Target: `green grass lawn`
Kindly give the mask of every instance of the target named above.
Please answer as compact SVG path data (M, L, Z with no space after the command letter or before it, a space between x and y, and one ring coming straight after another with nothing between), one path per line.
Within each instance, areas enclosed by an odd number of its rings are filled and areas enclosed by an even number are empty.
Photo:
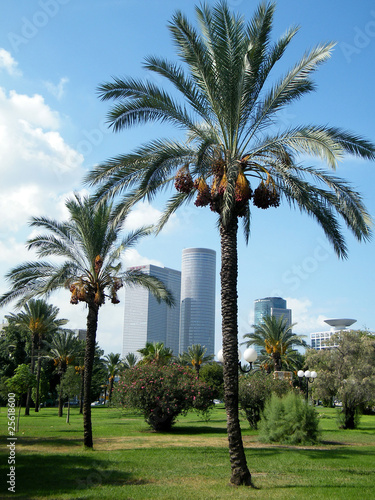
M6 482L9 471L7 441L6 410L2 408L0 414L1 451L0 456L0 498L33 499L176 499L181 500L232 499L346 499L369 500L375 498L375 416L363 416L359 429L352 431L339 430L336 425L335 410L319 408L323 441L316 446L302 447L273 446L261 445L257 440L257 433L249 429L246 421L242 421L243 435L249 467L257 489L235 488L229 485L230 469L226 438L225 413L223 408L215 408L208 423L193 414L180 418L171 433L157 433L150 431L142 418L133 413L98 407L93 407L94 450L84 450L82 444L83 431L82 418L76 409L72 410L70 425L57 416L57 409L44 409L27 417L22 415L16 445L16 493L8 492Z

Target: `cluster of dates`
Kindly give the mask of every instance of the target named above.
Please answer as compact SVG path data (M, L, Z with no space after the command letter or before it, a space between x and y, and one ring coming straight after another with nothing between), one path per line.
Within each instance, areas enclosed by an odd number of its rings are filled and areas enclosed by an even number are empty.
M94 283L89 282L86 278L80 278L75 282L70 284L71 297L70 302L72 304L77 304L81 301L88 302L90 297L94 296L94 303L100 306L105 303L105 295L98 281ZM121 278L114 278L111 283L110 294L111 302L117 305L120 301L117 296L117 292L123 285ZM103 263L103 258L99 255L94 259L94 269L96 274L98 275L102 267Z
M259 208L264 209L271 207L278 207L280 203L280 197L275 188L270 186L266 184L262 181L260 185L255 189L253 196L253 204Z
M224 167L225 165L223 160L218 160L212 169L213 181L210 187L202 176L194 181L187 166L182 167L177 173L175 177L175 188L180 192L189 193L194 189L198 192L194 204L198 207L210 206L211 210L221 214L224 193L227 187L227 178ZM264 209L272 206L276 208L279 204L279 196L276 190L263 182L253 192L247 179L242 170L240 168L235 187L236 215L240 217L245 216L247 209L248 201L252 198L255 206Z

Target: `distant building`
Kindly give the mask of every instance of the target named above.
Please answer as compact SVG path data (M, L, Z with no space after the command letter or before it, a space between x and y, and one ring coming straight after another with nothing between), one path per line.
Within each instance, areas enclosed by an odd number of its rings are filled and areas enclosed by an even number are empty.
M254 301L254 324L257 325L261 324L264 317L268 316L272 316L278 319L282 317L287 321L287 325L290 326L292 323L292 310L287 308L287 304L286 300L280 297L267 297L262 299L258 299ZM257 346L253 346L259 355L262 347Z
M283 317L287 322L288 326L292 324L292 313L291 309L288 309L286 300L280 297L265 297L267 298L259 299L255 300L254 305L254 324L258 325L262 322L263 318L267 316L272 316L278 319L283 316Z
M86 334L87 330L85 329L74 329L73 331L75 334L78 340L81 340L85 341L86 339Z
M332 328L328 331L316 332L310 334L312 348L318 350L335 347L335 345L327 345L328 342L334 334L340 331L347 331L349 327L357 321L353 319L343 318L345 319L338 319L324 320Z
M180 304L181 272L164 267L160 267L150 264L137 268L146 274L156 277L162 281L174 296L175 302L175 307L170 307L163 302L159 303L145 287L125 285L124 316L123 343L122 354L124 358L129 353L133 353L140 356L137 352L139 349L144 348L147 342L163 342L166 347L170 347L176 356L179 351L179 328Z
M207 348L207 354L214 355L215 327L215 288L216 266L216 251L204 248L189 248L183 250L182 257L181 284L180 340L179 351L181 353L187 351L188 347L194 344L200 344Z
M1 324L0 322L0 336L4 335L3 329L10 324L5 320L3 320Z

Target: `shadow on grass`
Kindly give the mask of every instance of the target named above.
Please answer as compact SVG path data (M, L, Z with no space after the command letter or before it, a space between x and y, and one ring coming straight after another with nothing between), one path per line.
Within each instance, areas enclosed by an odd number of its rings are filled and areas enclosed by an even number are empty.
M199 426L177 426L172 428L167 434L182 435L196 435L200 434L205 435L209 434L226 435L227 433L226 428L213 427L209 427L206 425L201 425Z
M248 448L248 451L251 452L251 456L254 457L259 456L263 458L267 456L272 457L270 456L284 455L289 453L294 454L300 454L311 459L327 460L346 459L350 460L355 456L368 456L375 460L375 452L371 450L359 449L354 449L350 447L345 447L338 449L326 449L328 450L306 448L302 447L300 448L292 446L289 448L287 445L281 446L276 445L271 448Z
M63 455L19 454L17 458L16 477L16 495L9 493L14 498L29 498L35 496L39 498L62 494L68 495L73 492L82 491L86 498L90 498L88 491L92 488L107 484L119 486L137 484L145 484L145 482L136 478L129 472L118 470L118 464L112 464L107 460L103 460L89 456L67 454ZM2 453L2 464L6 463L6 458ZM1 495L5 491L1 491L0 497L5 498ZM0 473L5 474L4 469Z
M26 446L46 446L57 449L62 446L73 447L71 448L79 446L83 447L83 437L72 438L72 437L64 439L64 438L49 437L45 438L36 437L34 438L30 438L22 436L22 438L18 440L18 444ZM0 441L1 444L5 443L5 439Z

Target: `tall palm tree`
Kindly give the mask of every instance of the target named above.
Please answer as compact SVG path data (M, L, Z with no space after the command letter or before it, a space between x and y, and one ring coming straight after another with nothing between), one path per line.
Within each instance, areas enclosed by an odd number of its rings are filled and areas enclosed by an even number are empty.
M61 326L65 325L68 321L67 319L58 319L59 309L42 299L30 299L24 306L23 310L16 314L10 314L9 319L13 321L15 325L25 327L30 334L31 338L31 373L34 374L35 370L35 358L37 358L36 388L35 405L35 412L39 412L39 390L41 370L41 352L43 340L46 340L46 337L50 338L59 330ZM31 388L27 393L25 415L29 415L31 395ZM35 356L35 348L37 348L37 353Z
M152 228L140 228L119 240L120 232L125 216L113 220L113 207L106 202L100 206L95 206L91 198L75 196L65 202L69 213L69 220L63 223L44 217L32 219L31 226L44 228L47 233L38 235L27 242L28 249L36 249L38 257L60 257L57 261L44 261L26 262L8 272L7 277L11 284L11 289L0 298L0 306L20 297L19 304L36 295L47 295L57 289L66 288L71 291L71 304L85 303L87 307L87 326L84 365L84 402L83 407L84 429L84 446L93 448L91 417L90 391L95 351L95 344L99 310L107 297L116 305L119 301L117 292L125 283L144 286L153 293L158 301L165 300L169 305L173 305L173 298L162 282L135 269L122 270L120 258L124 251L136 244L140 238L149 234Z
M121 354L117 353L110 353L104 357L106 367L108 372L109 382L108 393L109 391L108 397L109 403L111 400L115 376L118 374L123 366L121 360Z
M166 122L187 133L185 140L157 139L143 145L133 152L115 157L93 169L87 177L87 182L98 187L96 196L99 202L117 195L121 198L117 212L117 216L143 198L151 199L170 184L177 190L169 201L159 225L160 230L177 208L194 199L197 207L209 206L217 214L221 243L221 299L225 394L229 448L232 472L231 483L252 485L243 448L238 413L237 237L238 219L242 218L246 241L249 237L251 204L263 209L277 207L282 200L316 218L340 257L346 257L347 249L339 223L341 217L359 241L368 239L370 234L370 217L358 193L346 182L322 168L302 164L300 155L312 156L335 168L338 160L346 153L373 160L375 156L375 145L353 134L334 127L316 125L301 125L276 132L269 126L275 123L278 112L315 88L310 75L330 56L333 44L320 45L304 55L284 76L272 83L275 67L299 29L291 27L275 44L270 40L275 4L261 3L250 22L246 24L243 18L231 13L226 3L222 1L216 5L196 7L199 29L195 28L180 11L174 15L169 27L181 64L156 57L147 57L144 67L174 88L172 94L153 81L144 81L132 78L117 78L99 87L101 99L116 102L108 115L114 131L152 122Z
M213 360L214 356L206 354L207 348L198 344L194 344L188 347L188 351L182 354L181 359L186 361L193 366L196 372L197 378L199 378L199 374L200 370L202 364L207 363Z
M68 365L73 363L77 354L79 354L80 348L80 343L73 331L66 330L60 332L54 336L50 346L50 356L53 360L59 377L60 386L59 391L58 416L61 417L63 414L63 385L62 381L68 367Z
M292 349L297 346L307 347L306 343L303 339L303 335L293 334L292 329L297 324L288 324L288 321L282 316L278 318L272 315L266 315L259 324L253 325L254 332L244 335L244 339L250 339L245 342L248 347L255 345L262 348L265 354L263 357L263 363L271 359L275 371L281 371L283 364L288 365L293 362L294 355L295 351Z
M154 362L160 365L168 364L171 359L172 359L173 353L171 348L165 346L163 342L147 342L144 348L139 349L138 351L142 356L140 363L145 364Z

